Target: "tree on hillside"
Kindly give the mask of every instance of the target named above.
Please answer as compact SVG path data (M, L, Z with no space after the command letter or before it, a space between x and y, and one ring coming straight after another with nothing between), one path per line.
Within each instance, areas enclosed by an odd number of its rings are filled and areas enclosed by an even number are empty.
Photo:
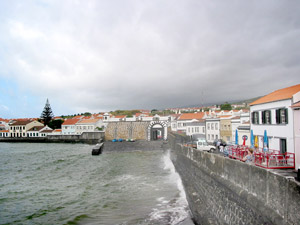
M231 104L230 104L227 102L221 105L221 110L231 110L232 108Z
M54 116L49 102L47 98L47 100L45 106L41 115L41 117L40 117L43 122L45 126L48 125Z

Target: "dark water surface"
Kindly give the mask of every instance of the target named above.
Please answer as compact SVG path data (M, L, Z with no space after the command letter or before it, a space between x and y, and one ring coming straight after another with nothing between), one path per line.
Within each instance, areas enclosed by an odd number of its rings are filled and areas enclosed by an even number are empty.
M125 224L190 224L187 204L179 176L175 173L174 168L169 158L169 153L161 151L131 152L124 153L120 152L105 153L99 156L91 156L92 145L78 144L0 143L0 224Z

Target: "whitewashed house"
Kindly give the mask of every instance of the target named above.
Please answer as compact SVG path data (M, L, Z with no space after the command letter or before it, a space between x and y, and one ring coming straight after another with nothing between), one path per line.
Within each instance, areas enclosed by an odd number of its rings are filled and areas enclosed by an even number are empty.
M255 136L258 136L259 146L261 149L263 146L263 140L264 132L266 129L269 143L269 149L280 150L281 154L282 153L288 152L297 154L295 150L295 145L294 126L295 126L293 110L291 107L295 102L300 100L292 97L295 96L299 96L300 88L300 84L278 90L277 90L255 101L250 104L251 122L251 128Z
M205 136L205 120L199 120L201 121L195 120L194 122L188 123L187 123L186 127L187 131L186 129L186 135L191 136L196 134L200 134Z
M75 133L80 135L81 134L84 132L93 132L97 131L97 128L102 128L104 125L102 120L100 119L85 119L78 121L75 125Z
M31 128L27 131L27 137L44 137L48 135L48 134L52 132L52 129L47 126L35 126Z
M62 134L65 135L73 135L77 134L76 131L76 123L80 121L82 119L79 119L75 118L77 119L71 118L73 119L69 119L65 120L63 124L62 125Z
M244 141L245 138L245 145L250 146L251 146L251 137L250 122L248 121L249 122L244 122L239 125L237 129L238 129L238 143L239 145L243 145Z
M216 117L217 118L207 118L206 121L206 138L207 142L211 143L216 139L220 139L220 118Z
M3 137L9 137L9 130L0 130L0 138Z
M186 133L187 125L187 124L198 121L202 120L205 114L204 112L198 112L196 113L184 113L180 115L177 119L177 131L180 132Z
M238 127L244 125L242 124L249 124L250 118L250 113L248 112L243 112L239 115L241 116L236 116L231 119L232 135L232 141L234 142L236 141L235 137L236 139L236 129L237 131ZM239 142L238 142L239 144L241 143ZM245 125L247 126L249 125Z
M37 126L44 126L43 124L35 120L34 121L28 120L19 120L21 121L16 121L9 125L9 136L12 137L27 137L27 131L31 129L32 127Z

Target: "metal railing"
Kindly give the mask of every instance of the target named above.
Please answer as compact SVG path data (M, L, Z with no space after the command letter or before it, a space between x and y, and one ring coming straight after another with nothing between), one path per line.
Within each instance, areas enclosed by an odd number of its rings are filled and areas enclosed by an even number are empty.
M285 153L280 153L280 151L272 149L268 149L268 151L264 152L262 148L258 148L260 149L255 149L255 151L253 154L254 164L257 166L262 167L268 169L277 169L290 168L294 169L295 167L295 155L296 154L287 152ZM236 145L238 146L227 146L228 156L230 158L239 160L243 161L244 157L248 154L249 146L240 146Z

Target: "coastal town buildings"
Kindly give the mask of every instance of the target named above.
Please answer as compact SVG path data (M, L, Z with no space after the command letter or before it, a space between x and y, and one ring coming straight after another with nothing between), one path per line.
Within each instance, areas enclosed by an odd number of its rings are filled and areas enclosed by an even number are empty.
M186 127L187 125L186 135L191 136L197 134L197 135L199 134L205 136L205 120L203 119L201 120L200 120L196 122L187 123Z
M74 118L65 120L63 124L62 125L62 134L65 135L72 135L76 134L76 123L80 121L80 118L78 118L72 119Z
M92 119L87 119L79 120L79 121L75 123L75 134L79 134L79 135L83 133L84 132L93 132L98 130L96 129L102 129L103 125L103 121L99 119L94 119L90 118Z
M294 127L299 127L299 125L295 124L295 120L298 122L299 118L294 119L294 117L299 115L295 110L297 109L297 105L300 99L300 84L293 86L277 90L263 97L258 99L250 104L251 122L251 129L253 130L254 136L258 136L258 144L260 148L263 148L264 138L264 132L268 133L267 134L268 140L268 148L271 149L278 150L282 153L288 152L296 154L296 160L299 164L299 147L298 149L295 148L296 144L296 139L298 142L298 137L294 134L298 134L298 132L294 133L296 128Z
M228 115L224 116L220 116L220 138L225 141L228 142L228 141L232 141L232 135L231 118L234 116Z
M206 138L207 142L211 143L215 141L213 140L220 139L220 118L218 117L214 117L216 118L207 118L206 121Z
M33 121L29 120L19 120L21 121L16 121L10 124L9 125L9 137L27 137L27 133L32 127L39 126L44 126L44 125L36 120Z
M251 138L250 123L248 120L247 122L243 122L239 125L237 129L238 131L238 142L236 142L240 145L244 145L244 144L248 146L251 146Z
M176 121L177 121L176 131L186 133L187 125L189 123L196 122L202 120L205 114L204 112L199 112L197 113L184 113L179 116Z
M0 130L0 138L3 137L9 137L9 130Z
M44 137L46 136L54 130L47 126L42 125L44 126L35 126L31 128L27 131L27 137Z

